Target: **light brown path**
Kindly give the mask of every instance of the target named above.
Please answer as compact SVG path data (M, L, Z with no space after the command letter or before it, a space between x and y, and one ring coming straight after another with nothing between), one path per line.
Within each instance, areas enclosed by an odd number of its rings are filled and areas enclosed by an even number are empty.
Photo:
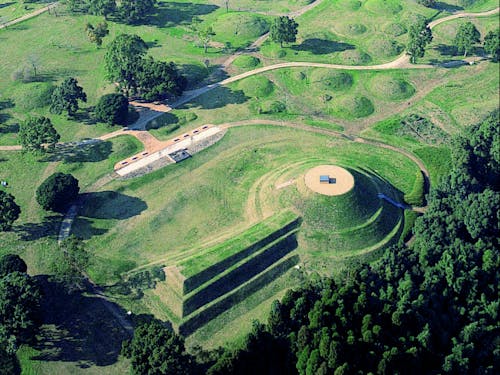
M20 17L8 22L1 24L0 25L0 29L3 29L16 24L35 17L45 12L54 7L59 3L57 2L53 2L44 7L37 10L33 12Z

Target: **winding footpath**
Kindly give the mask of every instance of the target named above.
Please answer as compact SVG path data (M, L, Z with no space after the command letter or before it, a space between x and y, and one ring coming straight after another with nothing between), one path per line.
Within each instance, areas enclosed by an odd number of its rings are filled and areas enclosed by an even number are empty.
M3 29L16 24L35 17L39 15L48 11L54 7L57 6L58 2L53 2L33 12L27 14L23 16L7 22L2 24L0 24L0 29Z

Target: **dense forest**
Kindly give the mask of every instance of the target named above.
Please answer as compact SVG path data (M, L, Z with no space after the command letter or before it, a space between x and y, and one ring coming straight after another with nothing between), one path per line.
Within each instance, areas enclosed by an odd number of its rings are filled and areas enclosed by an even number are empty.
M414 230L415 239L409 247L399 246L389 248L376 263L361 265L337 279L323 279L313 282L299 290L290 290L282 300L273 303L267 324L256 323L241 347L221 349L211 352L197 350L195 354L186 353L182 339L157 322L146 323L137 330L133 339L125 344L123 353L131 358L135 374L173 374L186 373L231 374L346 374L350 373L409 374L445 373L482 374L498 373L500 364L499 283L500 258L499 249L500 209L500 134L498 110L480 123L467 129L453 144L453 161L451 170L429 194L427 211L417 220Z

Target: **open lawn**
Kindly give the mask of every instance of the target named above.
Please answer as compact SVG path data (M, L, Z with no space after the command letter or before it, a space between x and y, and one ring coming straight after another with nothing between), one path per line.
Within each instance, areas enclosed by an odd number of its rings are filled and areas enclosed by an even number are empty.
M117 193L104 193L106 198L92 197L75 224L74 233L88 239L89 247L94 249L97 261L90 271L93 278L100 282L116 281L120 273L149 262L182 255L182 251L218 237L230 236L235 231L290 205L288 196L297 188L275 190L272 185L279 182L282 174L295 164L295 172L299 177L313 162L330 162L370 169L387 179L395 188L404 193L412 189L416 166L403 156L373 147L306 133L298 130L248 126L229 130L221 142L191 159L131 181L113 181L105 188ZM272 196L260 195L263 189L271 190ZM274 171L275 177L269 177Z

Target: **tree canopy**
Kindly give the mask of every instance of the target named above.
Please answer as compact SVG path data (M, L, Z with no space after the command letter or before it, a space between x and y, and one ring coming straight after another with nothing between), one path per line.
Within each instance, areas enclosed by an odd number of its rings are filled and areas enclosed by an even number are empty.
M77 196L79 191L78 180L70 174L66 174L59 172L57 172L48 177L38 188L36 192L36 199L37 201L43 209L58 212L62 212Z
M284 42L288 43L292 43L296 41L296 36L298 32L298 23L293 19L289 17L285 16L281 16L274 19L271 25L270 30L270 37L274 42L279 43L282 48Z
M79 107L78 100L85 102L87 101L87 97L82 87L78 86L78 82L74 77L69 77L62 82L61 85L56 87L52 93L50 109L52 113L60 114L65 111L67 112L69 116L72 116L78 111Z
M20 343L29 341L33 336L38 325L38 317L40 300L41 296L39 288L33 279L28 274L17 272L13 272L0 277L0 349L8 353L14 353Z
M0 231L5 231L11 229L12 225L13 225L14 221L18 219L21 212L20 208L15 202L14 198L11 194L7 193L0 189Z
M113 93L111 94L107 94L103 96L99 99L98 103L95 108L95 116L97 120L107 123L111 125L117 124L120 125L126 125L128 114L128 105L129 107L128 99L124 95L117 93Z
M31 117L21 123L18 135L21 144L24 150L36 152L44 152L47 150L53 150L60 137L56 130L53 126L49 118L43 117Z
M146 43L137 35L121 34L116 37L108 46L105 56L105 63L108 79L119 84L121 88L125 91L127 96L133 93L137 90L136 74L137 68L141 63L142 58L146 54L148 47Z
M454 40L454 43L457 48L457 53L463 53L465 57L469 53L473 51L473 47L475 43L479 43L481 35L473 23L469 22L460 25Z
M151 57L144 58L147 51L147 45L141 38L136 35L121 34L109 44L105 57L106 67L109 79L118 83L128 97L132 94L139 94L147 100L159 100L174 96L180 95L186 86L186 80L179 72L176 66L173 62L169 63L155 60Z
M429 28L424 20L419 20L410 26L408 31L409 39L407 47L407 52L410 56L410 60L412 63L416 63L417 59L423 57L425 53L425 47L431 42L433 38L431 29Z
M168 63L161 61L155 61L152 57L147 57L149 58L143 59L137 73L138 92L145 100L160 100L181 95L186 85L186 80L179 72L176 66L173 62Z
M100 22L102 23L98 23L95 27L90 23L86 23L85 30L89 39L92 43L95 43L99 48L102 44L103 38L110 33L109 32L108 26L106 22Z
M500 29L496 29L495 31L491 31L487 33L484 39L484 48L485 52L491 56L492 61L497 62L500 60Z
M433 7L436 5L436 0L417 0L417 3L426 7L432 8Z
M15 254L6 254L0 258L0 278L10 273L15 272L26 273L27 269L27 265L22 258Z
M83 283L85 278L84 274L90 263L90 255L81 239L73 235L72 235L61 242L60 246L61 254L51 267L54 273L54 279L62 284L70 291L79 290L83 289Z
M119 13L120 19L129 24L137 24L144 21L148 16L154 9L156 4L156 0L121 0L120 2Z
M135 329L132 340L124 343L122 350L122 354L131 359L132 369L131 373L139 375L146 374L180 375L184 374L188 375L193 373L193 368L192 357L186 352L183 338L159 322L154 320L140 325Z

